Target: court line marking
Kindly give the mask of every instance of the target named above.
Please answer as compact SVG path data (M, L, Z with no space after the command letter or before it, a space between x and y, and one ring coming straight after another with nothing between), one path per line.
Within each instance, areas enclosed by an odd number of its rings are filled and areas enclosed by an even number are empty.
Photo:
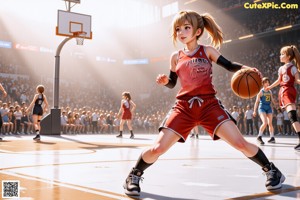
M87 187L70 184L57 181L55 181L44 179L37 177L32 177L28 175L19 174L20 173L15 173L3 172L3 170L8 170L20 168L40 167L41 166L51 166L66 165L95 163L104 163L111 162L109 163L118 162L133 162L136 160L117 160L113 161L102 161L74 163L69 163L51 164L41 165L23 166L8 168L1 169L0 173L6 174L9 175L15 175L17 174L21 177L33 180L42 181L46 183L52 183L61 186L63 186L75 189L80 188L79 190L82 191L82 188L87 189L93 191L93 194L98 194L98 193L94 193L94 191L99 192L99 196L100 195L104 195L100 192L106 192L111 193L114 195L119 195L120 197L132 199L130 197L116 193L114 193L107 191L95 189L92 189ZM277 191L267 192L257 194L225 199L228 200L248 200L256 198L264 197L268 197L286 193L300 190L300 186L295 186L297 187L282 189ZM203 158L177 158L178 159L160 159L160 161L166 161L185 160L203 160ZM243 158L204 158L205 159L213 160L218 159L245 159ZM287 159L283 159L281 160L285 160Z
M0 153L5 153L10 154L15 152L12 151L4 150L0 150Z
M261 193L250 195L249 195L238 197L225 199L228 200L249 200L258 198L267 197L273 196L286 193L300 191L300 186L296 186L296 187L281 189L274 191L272 191Z
M4 150L0 150L0 153L12 154L21 155L55 155L72 155L76 154L77 155L88 154L92 154L97 152L97 150L92 150L86 149L82 148L84 149L74 149L56 150L49 150L31 151L25 151L17 152ZM70 153L67 153L67 150L68 151L88 151L86 152L77 153L79 152ZM62 153L59 153L59 151L62 151ZM64 153L65 151L66 153Z
M121 197L127 199L141 199L139 198L132 198L126 195L98 189L75 185L76 184L65 183L60 181L54 180L45 179L28 175L20 174L22 173L6 172L0 172L0 173L4 174L18 177L30 180L43 182L49 184L51 184L78 190L80 191L87 192L98 195L100 195L115 199L119 199ZM293 192L300 190L300 186L296 186L296 187L281 189L279 190L253 194L239 197L229 198L225 200L249 200L258 198L275 196L275 195Z
M300 190L300 187L296 187L283 189L277 192L265 192L263 193L250 195L233 198L229 198L228 200L247 200L255 198L271 196L275 196L274 195L286 193ZM213 157L215 158L188 158L170 159L160 159L160 161L177 160L214 160L216 159L221 160L219 159L226 160L236 160L245 159L243 158L217 158ZM137 160L119 160L117 161L105 161L87 162L84 163L95 163L114 162L133 162ZM287 158L277 158L279 159L273 158L273 160L297 160L299 159ZM64 165L81 164L85 164L83 163L61 163L59 164L54 164L55 165ZM53 164L47 164L48 165L35 165L38 166L53 166ZM36 167L34 166L24 166L27 167ZM20 166L16 168L22 168L22 166ZM129 198L126 196L125 196L125 197Z
M61 163L44 164L36 165L19 166L3 168L0 168L0 172L1 170L5 170L20 169L25 168L42 167L51 166L55 166L74 165L88 164L105 163L109 163L128 162L136 162L136 160L105 160L103 161L98 161L80 162ZM206 160L242 160L246 158L219 158L215 157L213 158L175 158L163 159L159 159L159 161L181 161L185 160L189 161ZM292 159L279 158L275 159L272 160L298 160L296 159Z
M79 186L74 184L66 183L59 181L55 180L51 180L33 176L27 175L21 173L17 173L6 171L8 172L0 172L0 173L11 176L14 176L34 181L38 181L59 186L77 190L84 192L88 192L92 194L100 195L118 200L120 197L125 198L129 197L125 195L99 189L91 188L83 186Z

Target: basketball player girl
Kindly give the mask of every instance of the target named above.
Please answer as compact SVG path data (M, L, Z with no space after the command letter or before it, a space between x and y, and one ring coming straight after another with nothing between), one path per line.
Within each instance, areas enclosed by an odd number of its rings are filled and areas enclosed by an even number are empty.
M0 89L2 92L5 98L7 96L7 92L6 91L0 82ZM0 121L1 119L0 124L1 122L0 130L2 127L2 121L1 112L0 115ZM0 142L2 140L1 136L0 138Z
M28 107L26 111L27 112L29 112L32 108L33 107L32 115L34 127L35 129L36 135L33 139L33 140L38 141L40 140L40 128L41 130L40 122L43 115L47 110L48 108L48 102L45 94L44 93L45 88L44 87L43 85L38 85L36 89L36 93L37 92L34 96L34 97L32 101ZM43 108L42 106L43 104Z
M288 114L289 119L293 127L296 131L298 135L299 139L298 144L294 147L296 151L300 151L300 124L297 117L296 106L296 99L297 93L294 85L295 83L300 84L299 76L300 66L300 54L296 46L293 45L289 46L285 46L281 48L280 53L280 62L285 64L279 68L278 73L278 79L266 89L271 89L279 85L280 87L278 97L279 103L281 108L285 108ZM295 61L296 65L292 62Z
M119 131L120 131L119 135L116 136L118 137L122 137L123 131L124 123L127 122L127 126L131 134L130 138L133 139L134 137L132 126L132 114L134 113L136 106L136 104L131 100L131 96L129 92L123 92L122 95L121 105L118 114L118 116L121 116L120 125Z
M262 167L267 176L266 186L269 190L280 188L285 178L272 162L271 163L260 148L253 144L246 141L237 127L232 117L224 108L221 103L216 97L216 92L212 83L212 61L228 70L234 72L248 67L238 63L232 62L223 57L216 48L223 42L223 34L220 28L209 14L199 14L193 11L180 11L174 18L172 26L172 35L174 43L178 40L185 45L185 48L171 55L170 62L170 75L159 74L155 82L173 89L179 77L181 87L176 97L176 102L163 121L159 129L159 134L157 139L153 145L142 152L136 164L127 177L123 186L125 190L125 194L138 196L140 192L139 182L145 170L155 162L164 153L177 142L184 142L192 129L197 125L201 125L212 138L214 140L221 139L225 141L230 145L240 151L247 157ZM198 44L198 40L202 35L206 28L211 37L213 46L209 46Z
M274 129L272 124L273 114L271 103L275 104L272 94L271 90L266 91L266 89L270 84L270 80L266 77L265 76L262 80L263 87L257 95L254 107L254 110L253 115L256 116L257 112L256 111L258 107L258 113L262 121L262 123L259 129L258 138L257 136L257 141L260 145L264 145L264 141L262 139L262 135L267 125L269 126L270 138L270 140L268 140L268 143L275 143L274 133Z

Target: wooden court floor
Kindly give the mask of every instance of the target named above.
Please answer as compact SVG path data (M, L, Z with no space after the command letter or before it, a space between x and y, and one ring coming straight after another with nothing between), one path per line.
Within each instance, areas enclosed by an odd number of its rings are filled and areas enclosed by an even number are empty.
M113 135L78 135L42 136L40 143L32 140L33 136L6 136L0 143L0 165L1 195L2 199L10 199L3 196L3 182L18 181L19 191L19 197L14 199L31 200L94 200L129 199L133 199L124 195L122 185L128 173L144 148L151 145L156 140L156 135L146 134L136 134L135 139L129 139L129 135L125 135L121 140ZM261 148L266 154L287 177L282 189L271 192L267 191L264 186L266 178L258 166L222 141L213 141L207 136L200 136L199 140L189 138L185 144L176 144L144 173L144 179L141 184L142 192L140 197L135 199L180 200L202 200L234 199L238 200L259 199L274 199L279 200L300 199L300 152L294 151L293 147L298 139L285 137L277 138L277 144L267 144ZM255 142L255 137L247 137L248 141Z

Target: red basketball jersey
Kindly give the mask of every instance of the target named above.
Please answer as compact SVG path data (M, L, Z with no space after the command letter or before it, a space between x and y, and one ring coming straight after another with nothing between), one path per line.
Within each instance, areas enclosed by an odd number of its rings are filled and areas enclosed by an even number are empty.
M130 108L130 101L124 100L122 100L122 106L123 112L121 118L124 119L128 120L131 119L132 116Z
M124 112L130 112L130 102L126 100L122 100L122 107Z
M292 70L297 70L296 67L291 63L289 63L284 65L279 68L280 85L281 86L294 87L295 81L295 76Z
M205 47L201 45L197 51L192 55L187 55L184 51L180 50L178 53L178 62L176 68L176 72L179 78L181 84L181 88L178 93L176 99L180 99L183 97L190 97L208 95L215 95L216 92L212 83L212 65L205 52L204 48Z
M295 86L294 87L295 81L295 73L297 72L297 68L291 63L287 63L279 68L278 75L279 73L280 87L279 93L278 95L278 99L281 107L285 107L288 105L297 103L296 102L297 92Z

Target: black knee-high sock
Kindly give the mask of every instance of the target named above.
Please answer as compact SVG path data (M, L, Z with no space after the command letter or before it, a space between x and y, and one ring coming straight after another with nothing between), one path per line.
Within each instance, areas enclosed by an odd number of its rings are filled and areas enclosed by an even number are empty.
M154 163L147 163L143 160L142 155L143 154L141 154L138 160L137 161L137 162L134 168L139 170L142 171L146 170L147 168L153 164Z
M297 132L299 140L299 144L300 142L300 132Z
M131 135L133 135L133 131L131 129L130 131Z
M252 157L248 157L248 158L256 163L262 167L263 167L270 164L269 160L268 159L265 155L263 151L259 148L258 147L258 152Z

